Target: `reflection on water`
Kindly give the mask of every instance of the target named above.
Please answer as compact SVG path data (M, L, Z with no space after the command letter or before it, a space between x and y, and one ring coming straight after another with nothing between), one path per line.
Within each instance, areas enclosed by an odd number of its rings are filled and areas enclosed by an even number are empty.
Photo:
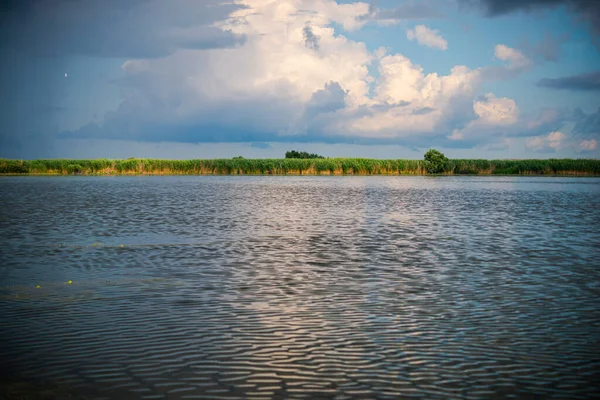
M206 398L510 398L591 398L598 391L600 334L600 180L591 178L397 177L24 177L0 179L0 358L4 375L42 385L55 385L91 398L201 399Z

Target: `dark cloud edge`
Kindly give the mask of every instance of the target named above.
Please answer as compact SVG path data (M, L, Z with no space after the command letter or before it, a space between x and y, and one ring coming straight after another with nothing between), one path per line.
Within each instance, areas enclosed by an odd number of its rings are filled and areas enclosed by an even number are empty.
M590 91L600 91L600 70L596 71L574 75L556 78L544 78L539 80L535 86L539 87L560 90L583 91L589 92Z

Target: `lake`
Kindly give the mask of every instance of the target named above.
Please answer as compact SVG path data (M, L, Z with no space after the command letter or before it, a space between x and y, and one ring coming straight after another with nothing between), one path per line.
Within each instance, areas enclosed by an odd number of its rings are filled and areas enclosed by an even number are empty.
M342 177L262 176L44 177L0 177L0 360L5 390L26 390L23 385L92 398L199 399L300 398L304 399L403 398L448 399L519 398L586 399L599 392L600 372L600 178L367 176Z

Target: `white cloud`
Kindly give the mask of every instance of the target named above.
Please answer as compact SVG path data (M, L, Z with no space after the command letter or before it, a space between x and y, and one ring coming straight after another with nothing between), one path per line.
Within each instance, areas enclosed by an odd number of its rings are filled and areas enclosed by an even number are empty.
M380 9L375 6L375 0L372 0L369 10L369 15L365 16L363 19L374 21L381 25L393 25L398 23L403 20L430 19L440 18L444 15L439 11L439 7L433 7L430 5L422 3L405 2L394 9Z
M497 98L492 93L488 93L481 99L473 102L473 110L478 118L471 121L461 130L455 129L449 137L452 140L462 140L468 138L473 138L474 136L489 135L491 128L504 127L514 125L519 120L519 110L514 100L507 98Z
M447 50L448 46L447 42L441 35L438 30L431 29L424 25L418 25L413 29L407 30L406 35L409 40L417 40L418 43L422 45L443 50Z
M566 135L561 132L557 131L556 132L552 132L547 136L547 140L550 147L553 148L557 149L561 147L562 142L566 137Z
M505 97L503 98L496 98L492 93L488 93L483 99L475 102L473 107L475 112L479 117L479 121L489 124L498 125L508 125L513 124L517 121L519 114L519 110L514 100Z
M367 103L370 107L369 112L346 119L343 131L352 135L384 138L405 137L410 135L432 133L446 129L445 122L448 115L453 115L457 107L462 107L464 103L460 99L471 98L479 82L478 73L464 66L455 66L449 75L441 76L436 73L424 74L422 67L414 64L406 57L400 54L384 56L379 63L379 76L374 92L374 97Z
M464 139L465 136L463 132L459 129L454 129L451 134L451 135L447 137L452 140L460 140Z
M512 79L533 66L533 62L519 50L507 46L503 44L499 44L495 46L495 57L499 60L504 61L508 64L501 66L489 66L481 68L482 79L487 80L501 80Z
M505 61L509 61L510 68L515 69L522 69L530 66L532 62L529 58L524 55L521 51L511 48L503 44L498 44L495 48L495 57L501 60Z
M584 140L579 143L580 149L582 151L591 151L596 150L597 146L597 140L593 139L589 139L591 140Z
M526 147L532 151L541 152L550 152L559 150L566 146L566 142L567 136L561 132L557 131L552 132L545 136L538 136L530 138L526 141Z
M483 99L475 100L485 79L495 79L489 68L515 73L524 62L517 51L506 46L496 47L496 56L508 62L506 66L472 69L458 64L446 75L424 72L423 68L401 54L391 54L384 47L370 53L365 44L335 33L330 23L337 22L349 30L360 27L369 8L367 3L339 4L332 0L236 0L230 16L214 25L244 39L245 43L229 48L203 49L180 49L165 57L127 60L122 67L126 77L120 82L125 100L116 112L107 114L103 125L82 130L81 135L127 136L134 140L197 141L265 141L290 140L291 136L309 135L342 138L399 140L426 143L427 137L436 135L443 140L453 131L451 139L474 138L488 128L510 126L519 118L518 108L513 100L486 95ZM379 74L369 75L369 67L377 67Z
M333 1L320 0L310 2L290 1L243 0L239 2L247 7L236 11L223 27L235 33L248 36L248 43L237 51L216 51L211 53L210 75L206 76L205 83L211 85L213 74L222 78L219 90L232 89L256 93L263 91L274 91L283 84L291 95L304 102L309 100L312 94L331 81L338 82L345 90L349 90L350 101L361 102L368 90L366 79L368 72L367 67L373 57L367 50L365 44L351 41L342 36L334 36L334 30L327 25L332 22L339 22L349 29L356 27L358 17L368 12L368 5L364 3L338 5ZM318 46L305 46L305 26L310 26L313 35L318 38ZM315 12L301 13L307 9ZM235 81L229 78L235 76Z

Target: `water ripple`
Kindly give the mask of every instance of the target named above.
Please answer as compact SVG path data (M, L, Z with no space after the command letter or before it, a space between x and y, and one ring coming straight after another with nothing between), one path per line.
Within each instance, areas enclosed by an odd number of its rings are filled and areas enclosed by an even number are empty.
M600 179L544 178L309 177L246 177L42 178L1 178L0 183L0 313L0 388L8 398L32 392L54 393L54 398L225 399L263 399L532 398L577 399L593 398L600 388L600 307Z

